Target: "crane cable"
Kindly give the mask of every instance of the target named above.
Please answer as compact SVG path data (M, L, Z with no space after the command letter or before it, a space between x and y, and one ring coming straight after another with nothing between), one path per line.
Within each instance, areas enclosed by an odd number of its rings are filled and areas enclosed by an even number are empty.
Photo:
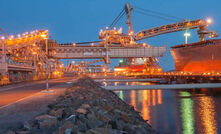
M121 21L123 17L126 13L124 12L117 21L118 22L114 22L116 23L112 26L110 27L112 28L116 26L114 25L116 25Z
M92 41L88 42L78 42L74 44L85 44L96 43L103 42L101 41Z
M134 11L141 14L148 16L150 16L165 20L170 21L185 20L185 19L178 17L174 16L159 12L153 11L154 10L144 9L136 6L132 6L134 7ZM109 27L110 28L112 29L122 18L126 13L124 7L121 12L118 15L112 22ZM98 43L103 41L92 41L90 42L79 42L74 44L83 44ZM2 31L1 29L0 27L0 31Z
M2 28L0 28L0 30L4 35L7 39L8 37L8 35L4 32Z
M146 16L149 16L157 18L168 21L177 21L174 19L166 18L166 17L155 15L148 13L136 10L134 10L135 12Z
M112 29L120 20L125 14L124 8L113 21L109 27L110 28ZM92 41L88 42L80 42L74 43L79 45L84 44L97 43L101 42L103 41Z
M125 14L124 8L113 21L109 27L112 28L114 27Z
M150 16L161 19L169 21L175 21L186 20L183 18L179 18L181 17L174 16L167 14L151 10L142 8L136 6L132 6L134 7L134 11L138 13L146 16ZM122 18L126 13L124 7L121 12L118 15L113 21L109 27L110 28L112 29Z
M151 10L142 8L135 6L134 6L136 11L142 14L150 16L155 17L166 20L170 20L170 22L173 18L173 22L175 19L175 21L180 20L186 20L183 18L179 18L181 17L174 16L167 14Z

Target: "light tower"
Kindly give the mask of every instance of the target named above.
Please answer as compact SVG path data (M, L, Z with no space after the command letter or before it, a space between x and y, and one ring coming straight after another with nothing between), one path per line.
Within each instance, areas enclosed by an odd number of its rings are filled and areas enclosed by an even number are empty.
M185 38L185 44L188 44L188 38L190 35L191 34L187 32L187 29L184 34Z

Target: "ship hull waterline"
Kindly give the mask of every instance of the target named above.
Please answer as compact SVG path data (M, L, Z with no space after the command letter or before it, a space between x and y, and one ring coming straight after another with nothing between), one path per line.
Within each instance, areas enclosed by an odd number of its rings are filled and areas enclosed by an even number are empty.
M208 40L203 42L199 42L191 44L174 46L170 49L172 55L174 60L175 65L175 69L176 71L193 72L201 73L204 72L221 72L221 39L217 39L215 40Z

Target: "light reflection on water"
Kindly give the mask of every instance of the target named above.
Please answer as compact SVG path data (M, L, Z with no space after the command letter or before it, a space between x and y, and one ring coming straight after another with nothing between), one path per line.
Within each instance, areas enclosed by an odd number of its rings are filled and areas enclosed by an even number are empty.
M183 132L185 134L194 134L194 119L193 106L193 102L191 98L187 98L179 100L181 101L181 104L180 108L181 116L182 124ZM191 96L189 92L180 92L180 96L185 97L189 97Z
M116 91L120 98L128 103L133 106L137 110L141 112L144 119L147 120L150 125L160 133L175 133L192 134L196 133L201 134L216 134L221 133L221 108L218 107L221 102L221 96L215 96L212 94L208 94L209 89L202 89L202 92L198 90L185 91L183 90L163 90L158 89L154 90L144 90ZM146 82L125 82L127 83L118 82L116 85L147 85L152 83ZM107 85L115 85L114 83L107 83ZM221 89L218 90L221 91Z
M217 127L216 125L215 114L214 105L214 101L212 97L204 96L206 97L200 98L199 102L200 100L200 108L199 112L203 125L202 124L203 128L202 127L203 131L204 132L208 134L215 134L217 130L216 127Z

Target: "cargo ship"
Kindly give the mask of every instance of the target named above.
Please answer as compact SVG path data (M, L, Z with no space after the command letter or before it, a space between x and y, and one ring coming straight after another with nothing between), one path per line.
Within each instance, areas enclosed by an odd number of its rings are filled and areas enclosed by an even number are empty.
M212 40L207 40L194 43L190 44L185 44L174 46L170 48L170 51L173 57L175 64L175 70L178 71L185 71L198 73L207 72L221 72L221 39L210 39Z

